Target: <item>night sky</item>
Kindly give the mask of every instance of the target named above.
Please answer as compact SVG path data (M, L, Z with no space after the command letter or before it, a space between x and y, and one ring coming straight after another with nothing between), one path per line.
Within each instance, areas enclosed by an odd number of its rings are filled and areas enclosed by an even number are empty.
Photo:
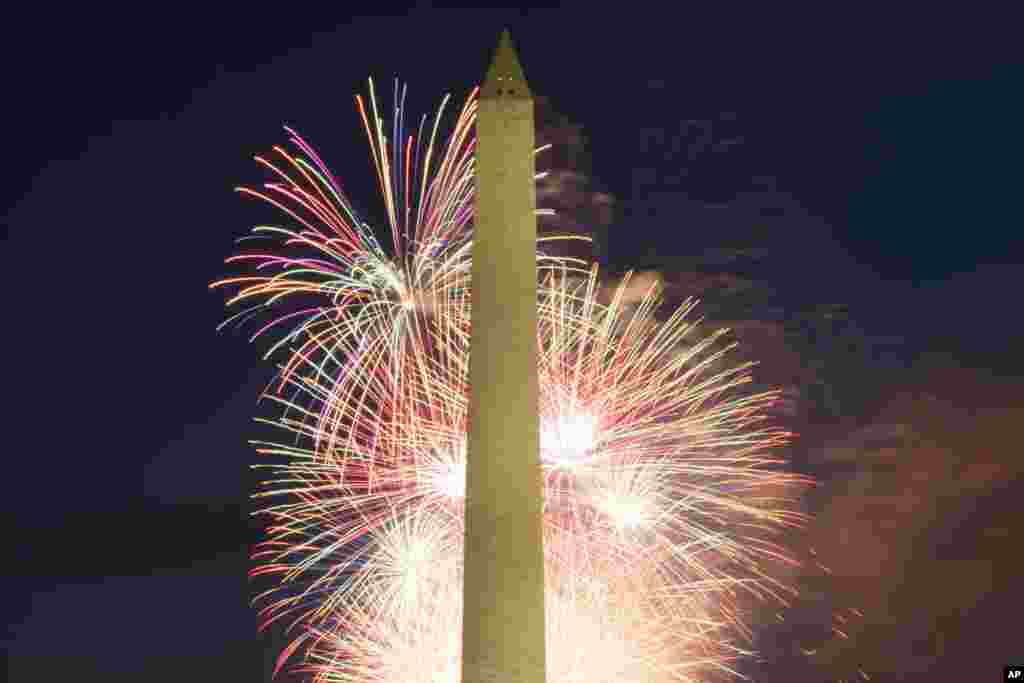
M252 157L285 140L285 123L311 141L367 216L380 216L367 150L352 98L373 75L386 98L395 75L410 84L409 108L428 113L447 91L460 99L481 78L501 27L510 26L532 89L583 130L589 142L591 182L617 201L604 258L609 269L652 268L671 274L689 257L731 242L766 250L757 275L780 292L782 307L843 303L871 337L900 339L902 374L884 372L858 415L848 415L828 438L841 440L908 395L946 395L956 416L1019 415L1022 399L1011 389L1021 378L1021 178L1024 64L1010 18L962 6L961 13L882 11L851 3L818 11L681 8L677 14L651 14L627 3L610 12L579 9L480 12L421 6L355 18L309 5L233 12L177 5L42 12L9 26L5 52L6 179L3 192L8 358L5 518L13 517L14 556L4 583L5 642L12 681L47 680L66 673L106 680L262 680L268 673L276 636L258 637L248 598L246 551L258 534L249 520L251 416L273 368L244 334L213 329L224 319L223 296L206 285L229 272L222 262L252 225L277 216L231 191L264 178ZM899 539L901 587L930 572L931 534L941 536L947 556L996 558L1022 524L1010 524L1001 545L978 545L971 519L1006 520L1021 511L1008 488L1021 481L1018 437L979 426L978 440L949 447L968 460L976 450L1006 453L1000 475L964 508L939 494L913 550ZM1007 625L979 616L1021 601L1021 591L999 593L1000 577L987 576L952 620L940 652L924 662L909 646L892 650L890 671L871 680L957 680L950 672L976 670L987 681L1009 661L978 661L966 630L1000 643ZM750 237L739 228L706 229L698 219L757 187L767 187L800 211L790 226ZM713 139L696 153L679 141L688 121L712 125ZM874 631L842 655L844 661L882 659ZM792 680L778 666L759 680Z

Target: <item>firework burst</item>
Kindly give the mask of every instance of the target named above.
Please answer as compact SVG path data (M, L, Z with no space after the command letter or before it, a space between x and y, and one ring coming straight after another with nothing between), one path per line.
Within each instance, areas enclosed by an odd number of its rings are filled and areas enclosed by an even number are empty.
M403 132L405 90L397 88L389 139L371 85L369 105L357 98L393 241L391 253L383 249L311 147L289 130L297 155L275 147L278 163L258 159L275 177L260 191L246 190L283 210L288 226L256 228L256 233L281 238L281 253L249 253L228 260L250 264L257 274L214 282L239 289L228 305L248 305L232 321L299 302L258 330L289 329L268 353L289 351L268 397L282 407L272 424L288 433L287 441L256 444L261 454L279 457L266 467L274 473L257 497L268 499L268 540L256 549L254 574L275 576L276 586L256 597L267 624L286 616L302 630L281 661L304 649L303 669L320 681L456 682L459 670L468 381L469 307L475 92L466 101L446 142L438 142L444 102L430 126L423 117L416 137ZM765 418L777 392L748 392L751 365L728 366L724 331L703 335L690 300L662 322L655 317L660 301L656 284L637 302L625 303L629 277L610 293L602 289L597 269L538 254L538 333L549 681L688 681L712 671L732 672L731 662L744 655L743 595L784 601L789 592L770 570L788 557L776 540L781 529L801 523L795 502L804 480L785 472L773 451L790 437Z

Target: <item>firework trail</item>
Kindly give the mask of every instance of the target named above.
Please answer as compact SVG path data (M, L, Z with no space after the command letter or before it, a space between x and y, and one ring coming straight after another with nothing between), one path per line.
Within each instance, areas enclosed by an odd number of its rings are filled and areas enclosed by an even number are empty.
M279 253L248 253L228 260L250 264L257 273L212 284L239 288L229 305L249 305L227 323L271 311L271 319L253 338L280 326L289 329L267 354L288 349L269 397L281 406L281 416L269 422L287 433L286 441L256 443L259 453L277 458L263 467L274 473L256 497L269 500L267 541L256 548L254 575L272 575L277 585L256 597L266 624L287 617L299 633L280 661L304 651L301 668L319 681L457 681L459 671L469 332L469 287L476 90L469 96L445 142L437 141L447 97L431 123L424 116L415 137L404 132L405 89L397 87L389 139L370 84L369 106L359 97L356 103L368 138L393 241L391 252L383 249L311 147L289 130L297 155L276 147L277 164L258 158L275 176L261 191L243 190L280 208L290 227L257 227L255 233L280 238ZM656 282L636 301L627 303L628 277L606 298L596 269L538 253L538 331L549 681L689 681L713 672L734 672L730 663L745 655L743 605L746 598L786 601L790 589L772 577L772 568L788 557L776 539L781 531L802 521L794 503L805 481L784 471L773 451L790 437L764 419L777 394L745 392L750 365L728 366L724 330L701 338L690 301L661 323L654 317L660 300Z

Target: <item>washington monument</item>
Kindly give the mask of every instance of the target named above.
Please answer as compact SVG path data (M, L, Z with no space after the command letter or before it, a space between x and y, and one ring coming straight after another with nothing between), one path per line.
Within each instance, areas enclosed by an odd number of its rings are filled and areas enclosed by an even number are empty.
M542 476L539 457L537 350L537 288L534 165L534 103L508 32L504 32L481 89L477 119L476 198L472 256L472 317L467 475L462 683L545 683L544 565L542 543Z

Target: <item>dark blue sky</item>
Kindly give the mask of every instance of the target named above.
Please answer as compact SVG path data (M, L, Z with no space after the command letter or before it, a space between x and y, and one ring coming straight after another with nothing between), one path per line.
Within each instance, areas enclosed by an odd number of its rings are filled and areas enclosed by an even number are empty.
M162 623L151 637L164 643L187 631L189 638L247 640L251 621L242 606L215 602L245 563L216 559L244 548L252 533L244 519L248 436L257 392L271 372L239 335L214 335L224 300L206 290L239 236L267 214L241 201L231 189L262 178L251 157L284 140L281 124L293 125L321 151L359 205L376 212L370 168L352 99L372 74L387 94L395 74L411 84L411 109L432 112L442 92L463 96L482 74L499 29L510 25L533 90L546 96L590 137L594 180L627 208L660 193L662 218L676 200L723 204L765 175L804 210L805 219L767 244L781 255L777 280L810 298L842 295L882 332L934 341L976 364L1012 349L1023 330L1019 321L984 330L1020 286L1020 178L1023 65L1007 19L966 8L960 14L830 6L815 13L781 9L691 9L660 15L632 8L476 12L422 8L385 17L346 17L310 7L224 12L205 7L135 5L131 8L62 10L26 19L4 50L9 69L4 210L8 231L8 310L14 438L8 441L8 511L16 514L16 558L9 647L27 663L54 646L53 623L84 633L67 661L91 660L99 672L139 670L159 652L196 649L185 642L153 648L131 639L148 624ZM675 254L716 246L717 237L661 221L625 220L623 211L609 236L610 261L619 268L639 264L651 251ZM743 138L737 149L704 154L680 182L680 157L659 144L688 120L719 120L722 135ZM208 618L191 619L167 594L187 595ZM162 521L167 507L180 512L182 523ZM140 612L132 609L151 595L160 597Z

